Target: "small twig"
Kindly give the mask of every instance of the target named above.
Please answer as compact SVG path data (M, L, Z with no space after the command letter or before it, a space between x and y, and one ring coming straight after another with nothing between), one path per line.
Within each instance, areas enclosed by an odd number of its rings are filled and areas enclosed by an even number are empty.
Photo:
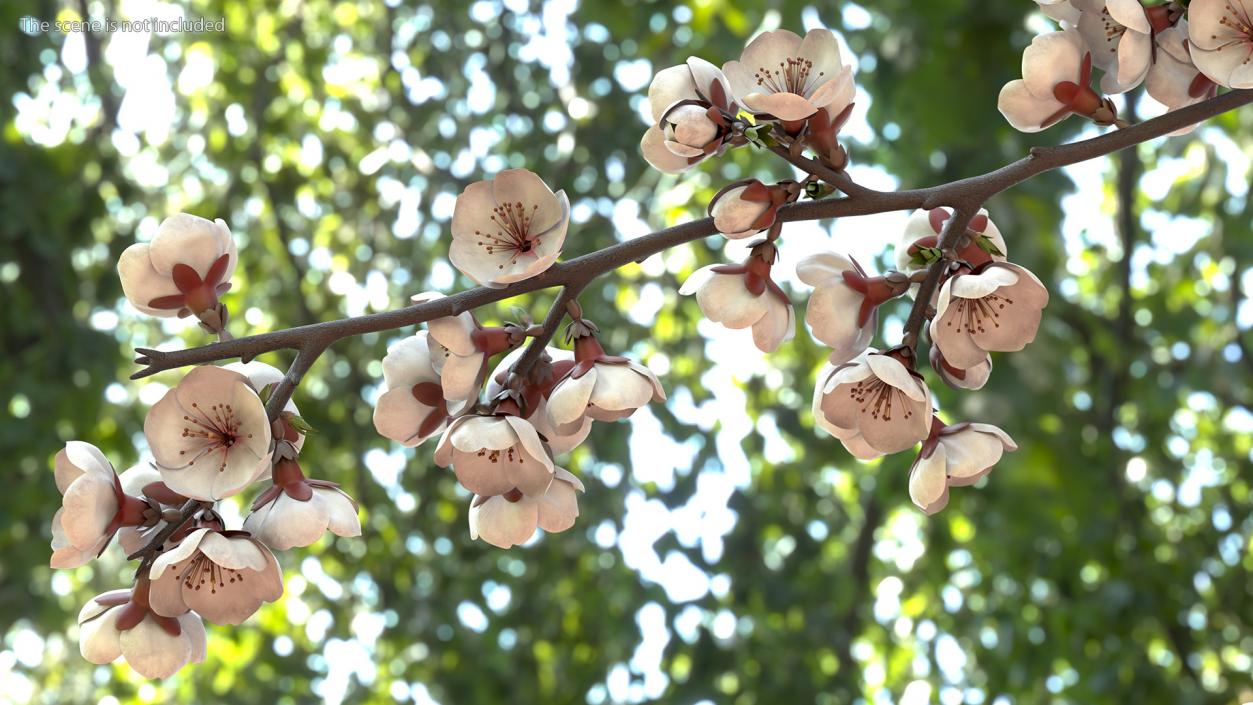
M152 563L160 552L165 543L176 531L190 520L194 514L202 508L202 502L193 499L186 502L179 511L180 518L176 521L168 523L153 536L145 546L137 551L127 556L128 561L143 557L136 573L137 575L142 574Z
M261 354L284 349L302 350L310 338L321 340L324 347L341 338L409 326L443 316L450 316L536 290L589 282L597 276L678 245L716 234L711 217L656 231L556 265L535 277L498 289L481 287L405 308L286 329L178 351L138 350L137 362L147 367L131 375L133 380L174 368L234 358L250 360ZM1067 145L1034 149L1031 155L991 172L934 187L891 192L863 189L847 197L794 203L780 208L777 216L782 223L945 206L957 208L979 203L1040 173L1099 157L1169 133L1252 102L1253 90L1233 90L1216 98L1177 110L1128 128Z
M574 302L584 285L566 285L561 290L549 310L538 334L534 335L528 346L513 366L512 370L515 374L525 377L541 356L567 314L570 302Z
M919 286L916 297L905 325L902 340L915 355L921 335L921 330L927 320L932 298L945 269L953 262L947 257L942 257L931 265L926 277ZM979 208L963 206L955 209L941 233L937 246L944 253L950 252L967 228Z
M882 192L862 186L854 182L846 172L833 169L818 161L799 155L793 156L787 148L776 146L769 150L803 171L816 177L851 197L863 197L873 194L881 194Z

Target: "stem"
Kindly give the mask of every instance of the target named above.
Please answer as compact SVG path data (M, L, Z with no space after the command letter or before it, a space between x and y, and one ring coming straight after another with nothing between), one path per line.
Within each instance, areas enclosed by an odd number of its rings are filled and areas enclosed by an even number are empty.
M390 311L307 325L176 351L138 350L137 363L147 366L130 376L133 380L171 369L238 357L247 361L261 354L282 349L296 349L313 358L337 339L418 324L438 317L451 316L515 296L556 286L583 286L597 276L678 245L715 234L711 217L674 226L563 262L530 279L497 289L480 287L435 300ZM1213 99L1180 109L1131 127L1066 145L1033 149L1029 156L991 172L928 188L889 192L862 189L847 197L790 204L779 208L779 221L786 222L872 214L890 211L945 206L972 212L992 196L1043 172L1100 157L1166 134L1253 102L1253 90L1234 90Z
M132 554L128 555L126 559L131 560L142 557L141 563L136 572L137 575L145 575L147 570L155 559L165 542L202 507L202 502L193 499L186 502L180 509L180 518L174 522L167 522L165 526L154 535L147 545Z
M542 325L539 333L535 335L524 352L515 363L512 370L515 374L525 377L543 353L548 343L553 337L567 313L568 303L575 300L585 284L567 285L563 287L554 301Z
M947 254L932 264L925 278L919 287L902 335L902 344L907 346L915 358L922 327L926 323L931 302L945 269L952 263ZM938 242L938 248L945 253L949 253L960 237L965 233L970 222L978 210L978 207L958 206L946 223Z

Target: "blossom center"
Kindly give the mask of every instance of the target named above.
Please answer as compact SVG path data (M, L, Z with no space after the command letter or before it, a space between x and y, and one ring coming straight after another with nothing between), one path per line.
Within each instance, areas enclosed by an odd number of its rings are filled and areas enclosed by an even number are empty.
M225 568L215 563L202 553L198 552L183 566L182 572L178 572L178 565L171 566L178 581L182 583L184 588L198 591L207 588L211 594L216 594L219 589L235 583L242 583L244 579L243 571Z
M1231 33L1223 39L1227 40L1216 49L1221 50L1233 46L1245 45L1247 48L1243 63L1248 63L1253 56L1253 20L1242 2L1235 2L1227 1L1224 14L1219 20L1219 24L1226 28ZM1216 33L1210 36L1216 40L1221 37Z
M197 441L201 447L195 457L191 459L189 465L193 465L203 457L221 451L219 472L225 470L227 457L231 448L240 440L253 438L251 433L245 434L241 432L241 418L235 414L232 404L213 404L206 410L197 403L191 403L192 411L182 417L185 422L181 437ZM181 450L179 455L184 455L189 451Z
M849 389L849 396L860 408L862 414L869 413L872 418L884 421L892 421L895 404L901 418L908 419L912 417L913 411L910 401L903 391L885 382L877 377L872 377L856 383Z
M1013 305L1013 300L994 292L984 297L976 299L955 298L953 305L957 308L957 313L946 322L946 327L955 328L955 332L973 334L987 332L989 321L992 328L1000 328L999 317L1006 308Z
M776 68L759 67L755 74L756 84L774 93L793 93L807 98L826 72L813 73L813 60L797 57L790 57L780 62Z
M475 230L475 234L480 238L477 244L490 255L504 253L510 255L508 262L497 265L500 270L508 264L512 264L521 255L534 254L537 241L531 234L534 218L539 206L534 204L529 209L520 201L502 203L493 208L491 220L496 230L490 231Z
M525 454L516 448L517 446L512 446L502 450L495 450L483 448L478 450L476 454L479 458L484 458L489 462L493 464L502 463L517 463L521 465L525 463Z

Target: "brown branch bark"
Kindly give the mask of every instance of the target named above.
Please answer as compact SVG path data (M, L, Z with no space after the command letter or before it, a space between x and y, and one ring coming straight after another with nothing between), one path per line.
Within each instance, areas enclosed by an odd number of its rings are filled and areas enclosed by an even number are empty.
M433 301L390 311L302 326L176 351L138 350L137 363L147 366L131 376L136 379L174 368L234 358L251 359L263 353L284 349L298 349L308 364L327 347L342 338L418 324L441 316L448 316L530 292L557 286L583 285L595 277L664 250L717 233L710 217L665 229L554 265L539 276L501 288L476 288ZM1068 165L1097 158L1155 138L1253 102L1253 90L1235 90L1218 97L1133 126L1079 142L1053 147L1034 148L1029 156L994 171L929 188L884 192L866 189L847 197L791 204L779 209L779 221L786 222L872 214L898 210L947 206L961 212L973 212L994 195L1039 174ZM286 380L270 401L281 409L295 386ZM919 301L926 302L930 295L920 291ZM297 383L307 369L292 377Z

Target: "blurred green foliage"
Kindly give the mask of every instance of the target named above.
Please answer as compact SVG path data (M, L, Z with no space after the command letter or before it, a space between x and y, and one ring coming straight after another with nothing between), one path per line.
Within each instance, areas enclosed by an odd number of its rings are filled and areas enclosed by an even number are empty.
M49 458L72 437L98 444L121 469L137 461L144 410L180 373L164 373L147 386L126 381L134 346L205 343L199 329L145 320L122 304L113 265L119 252L176 210L227 219L241 243L241 267L228 300L238 335L400 305L414 291L467 287L444 262L451 197L496 169L525 165L569 193L578 219L565 250L578 255L615 242L637 214L654 228L696 215L722 182L786 171L745 149L678 180L651 172L636 150L644 127L637 108L652 72L696 54L720 64L763 24L801 30L820 22L843 33L858 60L872 134L849 145L855 164L878 165L908 187L981 173L1081 129L1073 120L1038 137L1013 133L994 109L999 86L1016 75L1033 3L956 0L803 3L653 2L434 2L190 0L186 15L226 19L225 34L155 36L149 41L14 32L20 15L69 18L82 11L47 0L7 0L0 9L0 394L0 452L9 473L0 506L0 702L329 702L552 703L639 701L678 703L955 703L1236 703L1249 697L1253 628L1251 306L1251 112L1223 116L1193 137L1154 142L1110 164L1132 171L1120 189L1113 168L1080 191L1062 174L1039 177L988 204L1017 261L1037 271L1055 293L1036 344L1001 358L985 391L938 396L945 413L997 423L1021 444L981 488L956 491L946 512L928 520L907 503L905 457L861 465L812 427L807 400L823 353L804 333L760 367L711 374L695 304L674 294L681 277L719 255L715 238L661 259L665 267L631 266L591 287L582 299L611 346L663 367L672 405L653 410L665 434L692 456L672 482L631 475L631 425L600 425L568 464L589 484L576 529L506 553L468 539L465 495L423 448L402 454L372 430L370 405L391 334L342 341L324 356L295 397L318 431L306 445L306 469L340 483L364 505L364 536L286 553L288 595L240 628L212 628L208 662L151 686L123 666L95 667L78 658L74 617L86 598L130 580L116 549L95 565L55 576L47 567L50 519L58 501ZM666 507L703 519L692 499L737 448L746 453L752 480L730 497L734 526L663 534L643 553L714 578L685 601L639 575L639 548L619 545L630 511ZM540 317L551 296L537 295L480 314L493 321L518 304ZM91 17L123 17L131 5L91 1ZM746 401L711 398L735 374ZM627 311L660 296L654 316L628 317ZM837 225L837 237L856 237L857 220ZM1124 207L1132 227L1108 227Z

